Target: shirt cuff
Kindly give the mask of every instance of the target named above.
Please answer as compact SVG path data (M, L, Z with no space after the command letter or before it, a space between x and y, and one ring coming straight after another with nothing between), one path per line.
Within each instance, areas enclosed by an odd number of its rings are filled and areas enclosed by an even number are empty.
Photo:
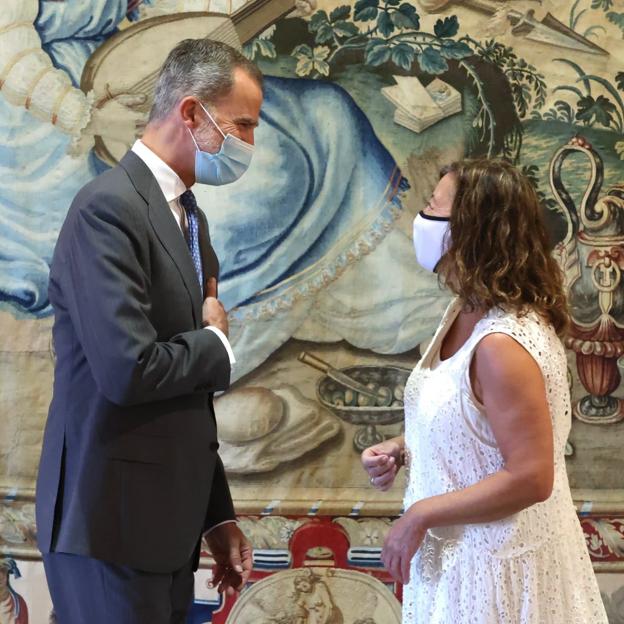
M210 533L215 529L220 526L230 523L233 523L238 524L238 520L234 519L229 519L231 520L226 520L219 523L213 526L204 533L204 535L208 535Z
M228 339L222 331L216 327L212 326L206 326L205 329L213 331L221 340L228 354L230 364L232 365L236 363L236 360L232 349Z

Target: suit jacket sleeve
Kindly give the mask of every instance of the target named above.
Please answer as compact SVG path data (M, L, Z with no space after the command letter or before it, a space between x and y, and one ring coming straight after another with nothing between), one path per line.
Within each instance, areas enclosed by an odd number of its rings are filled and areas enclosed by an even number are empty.
M149 276L146 271L148 249L146 225L138 223L139 217L130 205L109 193L97 193L76 210L69 232L61 280L68 310L98 387L105 397L116 404L127 405L165 399L202 390L213 392L226 389L229 385L230 367L227 351L216 333L200 329L180 333L165 341L158 341L156 331L150 321Z
M214 472L212 487L204 529L206 532L214 526L227 520L234 520L236 516L222 460L217 456Z

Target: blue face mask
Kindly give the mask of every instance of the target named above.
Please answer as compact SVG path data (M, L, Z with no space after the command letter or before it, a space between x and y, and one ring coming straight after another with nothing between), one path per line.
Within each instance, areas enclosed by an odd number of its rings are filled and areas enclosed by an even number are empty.
M218 186L231 183L239 179L248 168L254 151L254 146L229 133L225 135L206 108L200 102L200 105L211 121L224 138L219 151L213 154L200 149L190 129L189 132L196 146L195 161L195 179L199 183Z

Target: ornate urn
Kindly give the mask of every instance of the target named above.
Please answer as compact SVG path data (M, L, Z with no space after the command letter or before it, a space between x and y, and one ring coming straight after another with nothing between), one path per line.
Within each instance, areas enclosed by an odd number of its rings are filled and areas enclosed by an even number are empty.
M624 267L624 184L617 184L599 198L603 180L603 163L598 153L582 138L575 137L555 153L550 164L550 183L553 194L567 218L568 228L564 240L555 247L554 254L564 271L572 321L571 327L564 344L576 354L576 363L581 382L588 393L573 406L573 413L579 420L594 424L609 424L624 419L624 402L613 395L622 380L617 360L624 354L624 284L622 278ZM590 162L589 179L578 207L562 181L561 172L565 160L574 153L584 155Z

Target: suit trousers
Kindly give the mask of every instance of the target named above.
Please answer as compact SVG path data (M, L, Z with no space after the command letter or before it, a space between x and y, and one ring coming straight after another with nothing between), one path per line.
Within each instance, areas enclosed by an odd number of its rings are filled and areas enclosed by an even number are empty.
M53 552L42 556L57 623L68 624L184 624L193 599L194 590L193 557L180 569L170 573L156 573L146 572L84 556Z

